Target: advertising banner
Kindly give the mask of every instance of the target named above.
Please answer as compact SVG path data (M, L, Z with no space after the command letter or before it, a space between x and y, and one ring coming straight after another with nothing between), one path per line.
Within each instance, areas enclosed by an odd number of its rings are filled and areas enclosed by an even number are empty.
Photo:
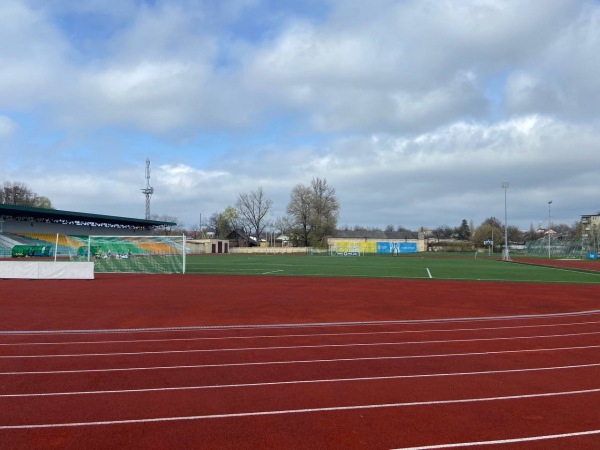
M400 254L417 253L417 244L414 242L377 242L376 252L382 254L394 254L392 253Z

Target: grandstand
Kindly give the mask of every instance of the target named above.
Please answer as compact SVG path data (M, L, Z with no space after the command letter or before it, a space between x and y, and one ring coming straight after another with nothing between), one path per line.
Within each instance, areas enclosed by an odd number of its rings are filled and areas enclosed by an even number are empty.
M56 256L69 256L77 252L80 247L87 245L88 236L126 236L135 235L144 236L153 235L161 228L176 226L173 222L158 221L67 211L0 204L0 258L8 258L12 256L12 251L15 246L44 246L53 245L52 257L56 251ZM152 248L146 249L134 249L136 253L150 252ZM150 243L145 245L163 245Z

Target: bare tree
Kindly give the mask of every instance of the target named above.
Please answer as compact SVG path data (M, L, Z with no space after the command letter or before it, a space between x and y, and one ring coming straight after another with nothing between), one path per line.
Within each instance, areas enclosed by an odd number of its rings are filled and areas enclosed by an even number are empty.
M233 231L240 228L239 223L239 216L238 211L229 205L224 211L217 211L210 216L208 226L214 230L216 238L225 239ZM239 238L238 240L238 246L239 244Z
M0 191L0 203L22 206L44 208L49 209L53 209L51 201L46 196L39 196L28 188L24 183L18 182L12 182L6 181Z
M180 235L184 233L184 227L180 219L174 216L153 214L151 217L151 220L166 222L171 222L176 225L165 225L162 230L157 230L156 234L161 235Z
M454 230L447 225L442 225L432 230L432 236L438 240L443 239L450 239L452 235L453 231Z
M314 178L311 183L313 200L314 227L313 228L313 243L319 245L323 245L325 237L335 231L339 214L339 203L335 194L335 188L327 184L326 179Z
M295 230L298 237L302 244L307 245L319 246L324 244L325 237L335 231L339 214L339 204L333 187L327 184L325 179L316 178L311 181L311 186L296 185L292 191L290 201L287 208L288 213L295 223Z
M284 216L282 217L277 217L273 223L273 226L276 231L283 235L287 235L293 227L293 223L292 219L288 216Z
M261 186L258 189L249 193L240 193L236 205L236 209L242 221L246 223L252 231L256 233L257 244L260 242L260 236L268 224L266 218L267 214L271 210L273 201L265 195Z
M312 205L312 200L311 191L309 187L299 184L293 188L287 210L294 224L295 231L299 238L303 246L309 246L309 240L312 229L311 217Z

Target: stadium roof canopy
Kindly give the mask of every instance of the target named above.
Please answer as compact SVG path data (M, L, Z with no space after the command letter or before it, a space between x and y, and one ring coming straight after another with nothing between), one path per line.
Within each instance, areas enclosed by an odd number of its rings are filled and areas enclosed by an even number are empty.
M173 222L160 221L121 217L68 211L3 204L0 204L0 217L7 219L26 220L47 221L63 223L87 225L105 225L148 228L176 226L177 224Z

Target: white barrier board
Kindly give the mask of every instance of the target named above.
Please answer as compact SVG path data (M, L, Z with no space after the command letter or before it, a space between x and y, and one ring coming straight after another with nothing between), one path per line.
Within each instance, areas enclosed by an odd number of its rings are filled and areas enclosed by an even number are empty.
M61 262L39 261L0 261L0 279L10 279L14 278L21 279L94 279L94 262Z

